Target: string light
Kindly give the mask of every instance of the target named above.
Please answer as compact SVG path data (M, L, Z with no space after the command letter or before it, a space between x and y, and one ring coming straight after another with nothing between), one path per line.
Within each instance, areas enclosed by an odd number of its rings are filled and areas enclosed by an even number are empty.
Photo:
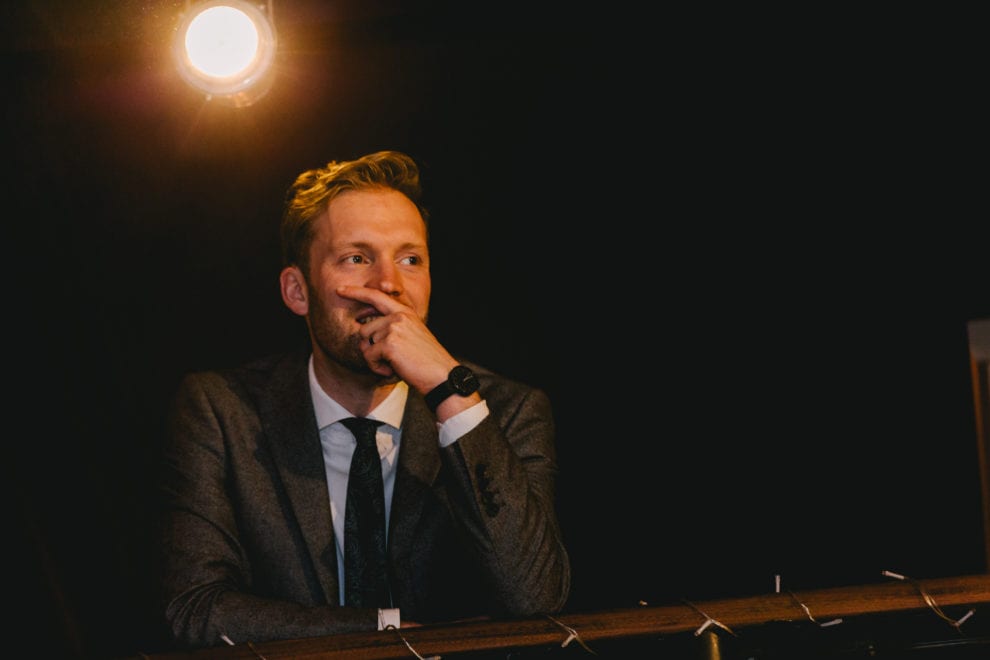
M937 604L932 596L916 581L903 575L886 570L883 570L882 575L896 579L910 582L919 593L924 601L935 614L955 628L961 634L961 625L975 613L975 609L970 609L965 615L958 619L953 619L944 613L942 609Z

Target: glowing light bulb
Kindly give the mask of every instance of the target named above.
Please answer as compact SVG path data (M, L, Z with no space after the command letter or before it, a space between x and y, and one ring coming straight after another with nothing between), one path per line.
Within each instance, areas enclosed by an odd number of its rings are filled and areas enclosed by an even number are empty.
M225 77L234 75L247 69L257 56L259 40L258 32L253 22L244 12L230 6L216 6L204 10L192 20L186 33L185 46L189 59L193 66L208 75L216 77Z
M181 23L175 38L173 49L180 74L190 84L206 93L207 98L220 100L238 107L249 105L265 95L272 84L276 42L276 36L270 18L256 5L246 0L208 0L195 5Z

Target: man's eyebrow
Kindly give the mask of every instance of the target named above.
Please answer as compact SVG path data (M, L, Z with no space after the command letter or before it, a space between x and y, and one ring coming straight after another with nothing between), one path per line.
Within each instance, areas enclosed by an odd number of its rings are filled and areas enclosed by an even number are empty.
M373 250L374 246L370 243L362 240L353 241L338 243L330 243L335 249L348 248L358 248L362 249ZM421 243L407 242L398 246L397 251L428 251L428 243Z

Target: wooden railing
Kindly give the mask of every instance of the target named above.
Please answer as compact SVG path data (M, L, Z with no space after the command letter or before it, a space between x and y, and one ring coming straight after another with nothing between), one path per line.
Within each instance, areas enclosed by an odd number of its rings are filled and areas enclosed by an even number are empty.
M980 604L988 607L982 618L990 619L990 575L982 574L929 580L894 579L881 584L781 593L689 603L622 609L515 620L461 622L385 631L236 645L189 652L134 656L154 660L187 660L282 659L325 660L347 658L378 659L448 657L457 653L580 645L592 652L596 640L648 637L719 629L734 633L748 627L777 622L806 621L826 622L834 619L929 609L951 622L945 610L967 605L972 615Z

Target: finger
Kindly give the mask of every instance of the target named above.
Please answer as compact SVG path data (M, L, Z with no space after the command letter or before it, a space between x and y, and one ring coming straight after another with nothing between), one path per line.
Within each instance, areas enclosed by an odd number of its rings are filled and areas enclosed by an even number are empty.
M367 287L345 285L337 288L336 293L341 297L371 305L377 309L381 314L385 315L407 309L409 308L395 298L379 290Z
M387 358L384 357L379 350L372 345L368 349L364 349L365 357L367 363L370 369L376 374L387 377L391 377L396 375L394 368Z

